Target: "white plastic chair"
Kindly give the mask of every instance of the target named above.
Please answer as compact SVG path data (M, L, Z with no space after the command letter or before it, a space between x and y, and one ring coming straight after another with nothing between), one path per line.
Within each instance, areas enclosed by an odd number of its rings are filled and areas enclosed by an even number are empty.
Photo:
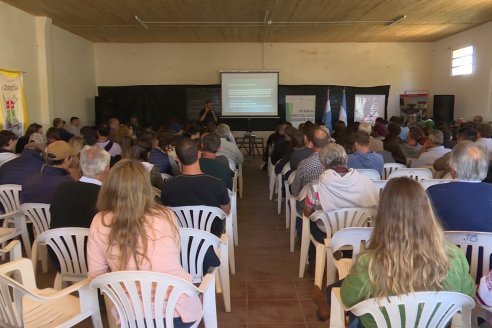
M357 316L362 316L369 313L374 318L377 327L386 328L393 327L402 327L402 310L404 310L405 316L405 327L421 327L444 328L453 319L452 327L471 327L471 310L474 306L474 302L472 298L464 294L455 292L439 291L431 291L410 293L405 295L393 296L376 299L372 298L359 303L351 308L345 308L341 302L340 296L339 292L341 288L332 288L332 304L330 320L330 327L339 328L345 328L345 315L344 311L350 311ZM461 311L461 316L457 313Z
M17 236L21 236L23 245L27 255L29 258L31 255L31 245L25 219L22 215L19 215L19 211L20 203L19 199L22 188L20 185L10 184L3 185L0 185L0 202L4 209L5 214L0 214L0 219L3 219L3 228L0 228L0 243L3 243ZM14 228L9 228L13 224Z
M7 244L4 248L0 249L0 255L4 256L5 255L9 254L9 261L13 261L22 258L22 251L20 241L17 240L13 240Z
M28 219L32 222L33 226L34 234L34 238L36 239L38 235L47 230L49 230L50 226L51 217L50 212L50 204L38 203L24 203L19 207L19 211ZM42 263L42 268L44 273L48 273L48 255L46 247L42 247L39 252L39 258Z
M88 269L86 258L86 242L89 232L88 228L69 227L65 228L51 229L41 233L36 239L33 245L33 251L32 258L36 260L38 245L47 245L52 249L56 256L60 265L60 270L55 277L54 288L60 290L63 286L64 282L75 282L80 281L86 278ZM36 261L33 261L34 270L36 270Z
M213 247L219 257L221 263L218 269L206 273L213 273L218 270L219 280L217 281L217 293L223 293L225 312L231 312L230 283L227 248L227 244L226 240L221 240L213 234L202 230L189 228L179 228L181 247L181 263L183 268L192 275L194 284L201 283L204 277L203 270L203 263L205 255L209 247Z
M243 170L242 163L240 164L238 164L238 175L239 193L239 197L242 198L243 196Z
M291 194L290 199L290 209L291 207L290 214L290 252L294 252L295 241L296 231L296 220L299 216L302 220L303 214L297 212L297 201L304 201L307 194L311 188L316 188L318 180L315 180L308 184L302 188L297 197ZM304 270L299 272L299 277L302 278L304 274ZM307 236L309 236L309 232L308 234ZM303 232L304 234L304 229Z
M172 175L171 175L164 173L160 173L162 178L164 181L170 178L172 178Z
M326 258L326 249L333 234L342 229L350 227L363 227L367 226L370 220L374 215L375 210L368 208L346 208L326 213L322 211L316 211L309 218L303 217L303 235L301 243L300 266L300 272L305 270L305 266L307 262L308 251L309 247L309 241L313 242L316 249L315 285L321 287L321 282L323 278ZM316 222L320 221L323 225L326 231L327 236L322 244L314 239L310 232L310 221ZM309 235L304 233L305 230L309 231Z
M373 182L375 186L378 191L379 195L380 195L382 191L385 187L388 181L389 180L373 180Z
M12 328L30 328L71 327L91 316L93 327L99 328L103 327L98 304L93 300L97 300L97 294L95 290L91 290L88 285L88 280L84 280L65 289L58 291L51 289L38 290L31 260L23 258L0 265L0 298L2 304L0 314L0 326ZM22 284L6 275L12 273L19 275ZM69 295L78 291L79 297Z
M387 180L390 175L395 171L402 168L407 168L407 166L403 164L397 163L385 163L383 167L383 174L382 178L383 180Z
M217 328L216 310L215 306L214 275L207 275L200 287L196 287L191 283L176 277L162 273L143 271L119 271L101 275L93 279L90 283L90 288L98 289L110 299L116 310L121 323L121 328L148 327L155 327L164 328L164 323L167 328L174 327L173 318L177 302L181 296L197 297L203 295L203 310L202 314L206 328ZM198 327L200 319L192 327Z
M269 181L269 199L272 200L275 189L276 183L277 181L275 173L275 164L272 164L271 159L272 158L268 157L267 162L267 166Z
M179 226L183 228L191 228L203 230L211 233L212 222L216 217L222 220L225 220L225 232L227 236L227 241L230 270L231 274L235 274L235 266L234 247L233 232L232 219L230 215L228 216L219 208L208 206L203 206L192 206L170 207L177 217Z
M366 176L370 179L374 181L375 180L381 180L381 174L377 171L373 169L356 169L358 172Z
M454 244L460 248L466 256L470 266L470 274L473 280L478 284L481 277L487 274L491 268L490 257L492 254L492 233L467 231L445 231L446 238L450 243ZM473 314L473 322L476 323L477 317L486 317L480 309L481 307L477 306ZM478 271L479 267L481 267L482 271Z
M400 168L389 175L388 180L393 178L402 177L408 177L417 181L429 179L433 179L433 175L431 171L429 169L423 168Z
M431 186L438 184L447 183L448 183L454 180L452 179L426 179L428 180L423 180L419 181L423 188L426 190Z
M238 247L238 225L237 198L237 194L230 190L229 191L228 189L231 206L231 211L230 215L232 219L233 233L234 245Z
M353 265L357 255L367 246L367 242L371 236L373 228L371 227L351 227L349 228L345 228L338 231L333 235L327 247L327 286L331 285L335 280L337 271L338 273L338 280L344 279L349 272L352 265ZM338 260L334 258L333 254L339 250L348 246L352 251L352 258L342 258Z
M286 173L290 171L290 163L286 163L283 169L282 169L281 173L277 174L277 184L276 182L277 190L277 214L281 214L282 194L282 188L284 185L283 181L283 177Z
M296 171L292 171L290 174L288 179L284 181L285 197L285 209L286 207L285 215L286 229L289 229L290 225L292 208L291 209L290 202L291 196L292 196L290 192L290 187L295 179Z

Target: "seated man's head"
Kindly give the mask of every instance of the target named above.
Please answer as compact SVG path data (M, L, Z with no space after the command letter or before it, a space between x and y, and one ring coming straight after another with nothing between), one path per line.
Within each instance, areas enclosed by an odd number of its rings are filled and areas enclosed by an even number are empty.
M85 146L80 152L80 165L83 175L90 178L97 179L103 181L107 175L109 171L110 161L110 154L103 149L97 146Z
M388 134L395 136L399 136L401 132L401 128L399 124L394 122L390 122L388 125Z
M97 133L98 137L109 137L110 133L110 129L108 125L103 123L99 123L101 124L98 124L96 128L97 128Z
M409 127L409 132L407 136L407 142L408 144L413 146L418 144L419 140L422 138L423 134L423 132L421 128L417 127L411 127L410 129Z
M482 123L483 121L483 117L480 115L478 115L474 117L473 120L474 123Z
M77 155L76 150L72 149L68 143L62 140L58 140L50 144L46 148L46 163L51 166L66 169L68 169L72 161L72 156Z
M354 145L355 151L361 152L364 153L368 153L369 151L369 135L364 132L359 131L354 134Z
M471 141L475 142L477 138L477 132L474 128L470 127L462 127L464 128L460 128L457 135L457 142L467 141Z
M481 181L485 179L487 175L489 164L489 158L482 147L475 143L470 141L464 141L459 143L453 148L450 159L451 175L455 178L467 181Z
M80 124L80 119L77 117L71 117L70 122L71 125L74 126L78 127Z
M358 127L358 131L363 132L369 135L369 137L372 133L372 128L370 123L368 122L361 122Z
M53 127L58 128L63 128L65 123L61 118L55 118L52 123L53 123Z
M221 124L218 125L216 131L215 131L219 138L226 138L229 136L230 132L230 127L226 124L221 123Z
M209 134L202 138L201 147L202 152L216 154L220 147L220 142L221 144L219 137L215 134Z
M306 132L306 137L308 142L308 146L312 148L314 150L313 151L317 152L322 148L328 144L329 144L330 140L330 135L327 129L319 127L312 127L314 128L309 128Z
M430 148L440 146L444 143L443 142L444 137L442 132L434 129L429 132L427 140L428 143Z
M119 125L120 123L118 119L113 117L108 120L108 124L111 129L116 129Z
M477 138L488 138L492 137L492 129L491 125L487 123L482 123L484 124L479 124L477 128Z
M178 159L183 166L189 166L194 164L198 162L199 154L199 144L197 140L193 140L188 138L181 138L177 143L175 148Z
M18 138L16 134L8 130L3 130L1 131L0 132L0 148L8 150L12 152L14 151L16 146L17 140Z
M330 169L339 166L347 166L347 154L342 146L335 143L329 143L320 150L319 155L321 164L326 168L324 169Z

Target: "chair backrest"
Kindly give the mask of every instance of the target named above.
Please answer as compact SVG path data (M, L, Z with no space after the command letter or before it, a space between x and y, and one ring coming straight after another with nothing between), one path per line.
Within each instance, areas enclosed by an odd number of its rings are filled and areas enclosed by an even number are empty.
M160 173L162 178L164 181L172 177L170 174L164 173Z
M407 166L403 164L397 163L385 163L383 167L383 174L382 179L385 180L395 171L402 168L407 168Z
M291 169L290 164L288 161L284 166L281 172L281 174L282 176L289 172Z
M358 172L368 177L369 179L374 180L381 180L381 176L379 172L373 169L356 169Z
M347 208L328 212L317 211L310 216L311 220L315 222L321 220L326 230L327 236L331 238L336 232L342 229L350 227L367 227L370 220L375 214L375 210L370 208Z
M2 305L2 311L0 311L0 327L21 328L25 327L22 307L24 306L22 301L25 295L33 296L29 290L33 290L36 288L35 279L32 263L29 259L23 258L0 265L0 301ZM21 282L15 280L8 276L9 273L14 273L14 278L18 272Z
M433 177L432 173L429 169L423 168L401 168L390 174L391 175L387 178L390 179L398 177L408 177L417 181L428 179L432 179Z
M201 230L189 228L179 228L181 252L180 258L182 267L186 271L192 275L193 283L200 283L203 278L203 264L206 253L210 247L219 250L220 254L221 265L225 263L222 262L227 259L227 246L221 242L219 238L208 232Z
M386 185L388 180L373 180L373 182L375 186L379 193L380 195L383 189L384 189Z
M20 203L19 199L21 190L23 186L14 184L5 184L0 186L0 202L2 205L6 214L15 212L19 209Z
M38 203L24 203L19 207L19 211L25 215L33 224L34 230L34 236L35 238L41 233L47 230L49 230L51 217L50 212L50 204Z
M152 189L152 198L160 200L161 196L161 190L160 190L157 188L153 186L151 187Z
M88 228L69 227L71 228L61 228L48 230L40 234L35 240L33 249L32 258L35 259L38 244L46 244L53 250L59 262L63 281L64 280L81 280L87 276L88 266L87 268L86 251L86 243L89 232ZM37 261L33 261L34 267L36 266Z
M474 302L472 298L464 294L453 292L442 291L438 292L433 291L429 292L417 292L404 295L386 297L378 299L369 299L357 304L349 310L357 316L361 316L365 314L369 314L374 318L377 327L381 328L388 327L402 327L402 322L403 312L405 315L405 320L404 327L415 327L422 328L427 327L438 328L442 328L446 327L454 315L459 311L466 309L470 309L474 307ZM467 327L471 327L469 321Z
M447 183L448 183L454 180L452 179L425 179L427 180L423 180L419 181L422 186L425 190L431 186L438 184Z
M198 205L200 206L189 206L171 207L171 208L177 217L179 226L185 228L191 228L203 230L209 232L211 231L213 220L217 217L222 220L226 220L226 215L221 209L216 207L206 206Z
M491 268L491 263L490 258L492 254L492 233L467 231L445 231L446 239L451 243L459 247L465 255L470 265L470 273L473 279L478 283L481 277L487 274Z
M119 271L101 275L93 279L90 284L91 287L100 289L112 302L118 314L121 324L121 328L134 327L145 327L170 328L174 327L173 318L178 300L182 296L194 297L200 294L200 290L192 284L186 281L176 277L162 273L143 271Z

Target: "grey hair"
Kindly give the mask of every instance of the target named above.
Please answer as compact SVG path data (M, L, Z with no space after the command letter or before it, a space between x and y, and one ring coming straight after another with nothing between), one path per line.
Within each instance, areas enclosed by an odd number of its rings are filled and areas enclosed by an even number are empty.
M442 132L439 130L431 130L431 132L429 134L428 139L435 145L442 145L444 137Z
M466 181L481 181L485 179L487 175L489 164L489 159L483 148L479 145L471 141L462 141L455 146L452 151L450 161L450 166L456 173L457 178Z
M229 136L230 132L230 127L226 124L222 123L218 125L215 132L221 138L226 138Z
M86 146L80 151L80 164L83 175L91 178L95 178L99 176L104 173L105 169L109 167L110 163L110 154L103 149L97 146Z
M346 166L348 158L345 150L342 146L335 143L330 143L325 146L319 151L319 156L321 164L327 169L337 166Z

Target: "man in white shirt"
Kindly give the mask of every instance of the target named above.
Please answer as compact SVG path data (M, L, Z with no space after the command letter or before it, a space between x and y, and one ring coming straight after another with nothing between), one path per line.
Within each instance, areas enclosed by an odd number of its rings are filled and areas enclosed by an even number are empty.
M68 131L74 135L76 136L80 136L81 135L80 130L80 119L77 117L71 117L70 121L70 125Z
M434 164L435 161L447 153L451 151L451 149L448 149L442 146L443 142L443 135L441 131L437 130L432 130L429 134L427 141L423 145L421 154L419 156L411 165L412 168L420 168L429 166Z
M229 159L234 161L238 165L243 163L244 159L243 155L237 145L233 142L228 141L227 138L231 133L230 128L227 124L221 124L216 128L216 133L219 137L221 141L219 151L217 152L217 156L221 155L225 156Z
M97 146L107 151L111 156L111 157L120 156L122 152L120 145L109 138L110 130L108 125L106 124L98 124L97 127Z

